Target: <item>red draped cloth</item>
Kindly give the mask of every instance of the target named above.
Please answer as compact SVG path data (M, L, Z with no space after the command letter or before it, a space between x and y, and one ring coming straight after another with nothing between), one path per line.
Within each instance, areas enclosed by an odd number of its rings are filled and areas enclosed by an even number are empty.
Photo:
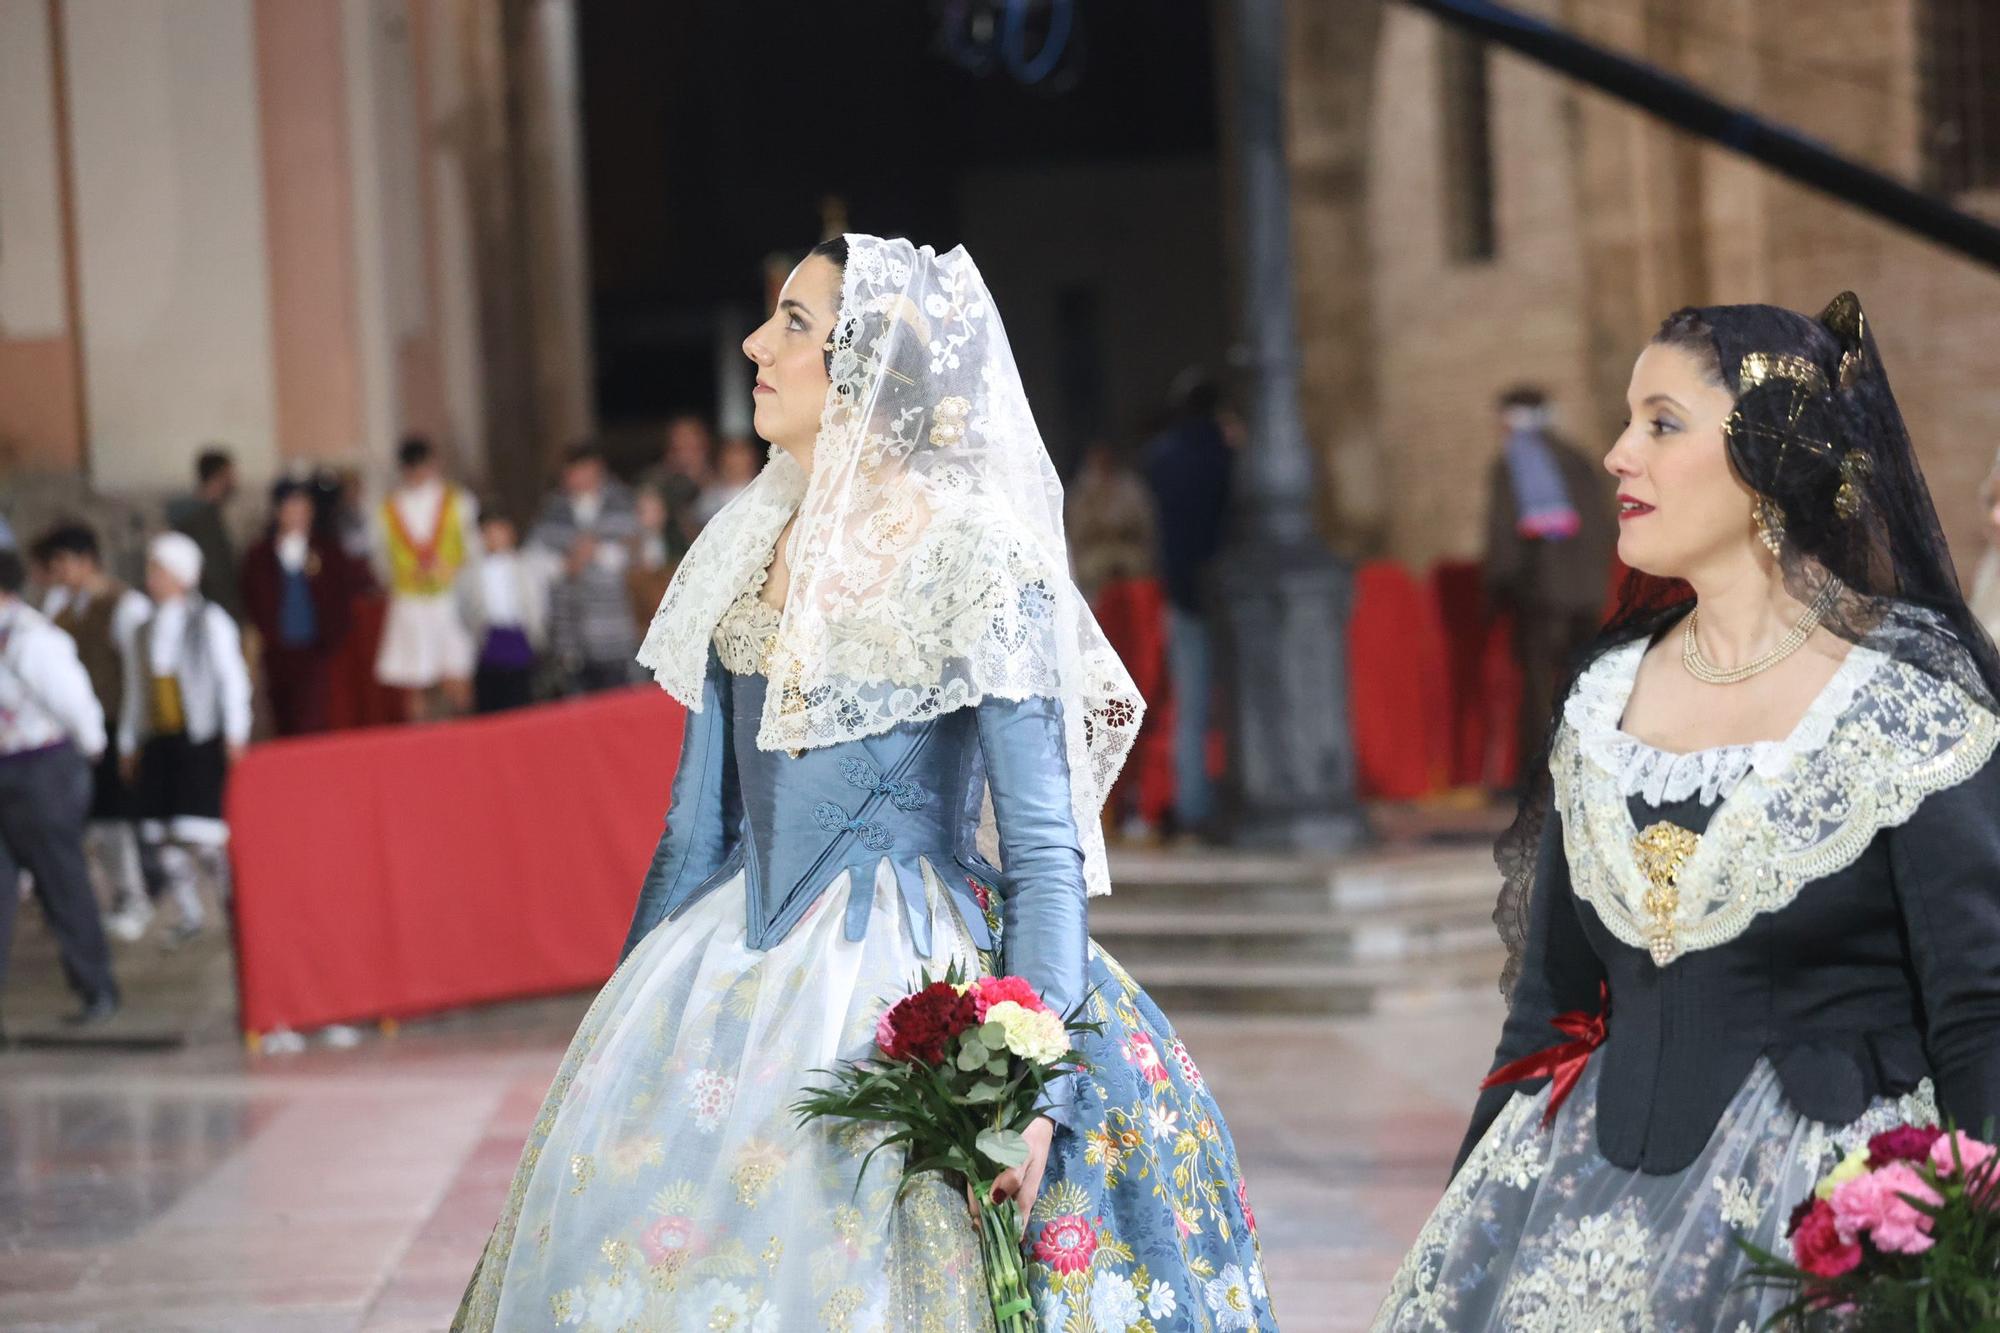
M1444 786L1451 770L1451 700L1446 640L1434 595L1394 561L1365 563L1357 572L1355 602L1350 628L1350 698L1360 788L1364 798L1406 800L1434 793Z
M231 775L226 813L232 827L242 1021L247 1032L406 1016L487 1001L594 987L611 972L661 826L682 735L683 711L660 690L647 687L479 719L278 741L254 747Z
M1149 825L1158 825L1174 802L1171 699L1166 668L1166 613L1163 586L1154 578L1121 578L1108 580L1097 593L1092 609L1109 643L1123 661L1148 709L1140 732L1109 803L1115 815L1135 810Z

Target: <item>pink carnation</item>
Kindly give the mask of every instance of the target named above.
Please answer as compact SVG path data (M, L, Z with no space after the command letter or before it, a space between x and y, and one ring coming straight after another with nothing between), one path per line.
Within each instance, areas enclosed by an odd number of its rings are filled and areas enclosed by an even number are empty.
M1838 1234L1842 1241L1851 1243L1864 1234L1884 1253L1921 1254L1935 1243L1929 1233L1933 1220L1907 1200L1914 1199L1935 1205L1942 1199L1908 1162L1896 1162L1845 1182L1836 1189L1831 1200Z
M1019 976L981 977L975 984L972 994L980 1022L984 1022L992 1005L1011 1000L1032 1012L1047 1012L1047 1006L1030 983Z
M1959 1131L1947 1136L1940 1137L1931 1147L1929 1160L1941 1178L1953 1177L1961 1162L1968 1176L1976 1176L1982 1166L1995 1156L1996 1148ZM1956 1161L1954 1155L1954 1145L1956 1145Z

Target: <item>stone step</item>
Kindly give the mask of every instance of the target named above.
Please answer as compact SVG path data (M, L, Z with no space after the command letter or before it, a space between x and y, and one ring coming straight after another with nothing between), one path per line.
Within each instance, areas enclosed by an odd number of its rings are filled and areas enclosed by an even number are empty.
M1489 950L1498 940L1486 904L1455 906L1422 905L1373 911L1325 912L1252 912L1169 909L1134 911L1093 921L1093 936L1128 965L1209 961L1272 962L1330 962L1410 959Z
M1114 893L1093 902L1093 920L1128 913L1178 909L1303 914L1338 909L1388 909L1425 904L1484 905L1489 912L1499 890L1499 876L1484 848L1441 851L1389 852L1334 861L1284 858L1224 857L1209 853L1114 854L1111 864Z
M1261 964L1217 963L1161 963L1128 969L1165 1012L1195 1014L1275 1014L1316 1017L1348 1017L1382 1013L1449 1012L1460 1005L1469 1009L1495 987L1505 953L1497 947L1444 960L1411 963Z

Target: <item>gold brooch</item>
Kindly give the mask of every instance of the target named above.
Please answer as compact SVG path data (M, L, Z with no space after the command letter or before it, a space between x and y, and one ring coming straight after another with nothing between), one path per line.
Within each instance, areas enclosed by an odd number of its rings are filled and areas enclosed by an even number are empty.
M1635 858L1651 885L1644 897L1642 905L1648 919L1646 931L1650 952L1657 966L1665 967L1678 952L1676 919L1681 905L1677 878L1700 844L1699 835L1672 823L1663 821L1647 827L1632 841Z

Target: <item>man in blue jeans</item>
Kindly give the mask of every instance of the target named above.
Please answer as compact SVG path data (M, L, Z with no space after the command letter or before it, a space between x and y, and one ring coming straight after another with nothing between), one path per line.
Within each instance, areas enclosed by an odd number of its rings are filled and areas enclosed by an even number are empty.
M1168 606L1167 666L1174 699L1175 827L1180 833L1201 835L1212 831L1213 799L1206 767L1206 740L1211 718L1213 620L1206 600L1211 569L1224 540L1234 454L1220 422L1220 397L1214 381L1198 368L1190 368L1177 377L1171 394L1175 420L1146 446L1144 472L1157 507L1160 569Z

